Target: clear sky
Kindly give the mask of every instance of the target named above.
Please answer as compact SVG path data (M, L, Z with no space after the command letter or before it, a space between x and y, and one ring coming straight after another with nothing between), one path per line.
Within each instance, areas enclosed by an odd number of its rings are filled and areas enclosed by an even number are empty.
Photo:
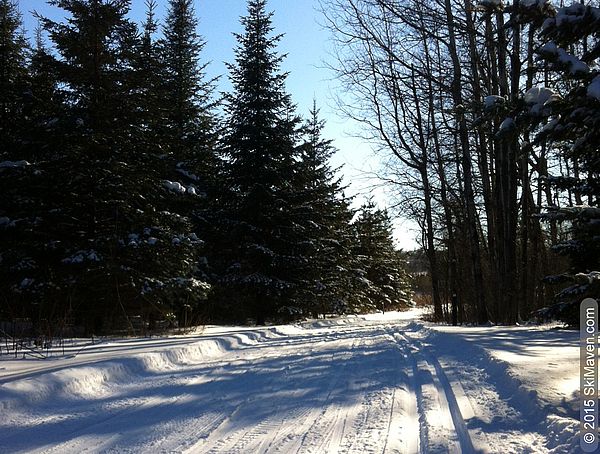
M343 165L344 180L350 185L349 193L357 196L358 202L372 192L379 204L385 206L386 197L381 190L371 191L370 187L376 182L364 176L364 172L377 171L378 164L369 145L350 136L356 126L340 117L333 101L336 83L331 72L324 68L324 62L330 60L330 32L322 27L323 19L318 9L319 0L269 0L267 6L269 11L274 11L273 21L275 33L284 33L278 51L289 54L281 68L288 72L287 89L298 106L298 113L306 117L315 97L320 108L322 117L328 122L325 132L326 137L334 140L334 144L339 150L332 162L335 167ZM194 0L195 8L199 21L199 33L207 41L202 58L210 63L208 73L210 77L221 76L217 87L219 91L228 91L230 87L225 62L232 62L234 57L233 50L237 43L232 33L242 31L239 18L246 14L246 0ZM31 31L37 25L30 12L34 10L45 16L55 19L61 19L61 10L47 5L45 0L18 0L24 19L26 30ZM407 230L408 223L397 222L395 236L399 246L405 249L413 249L416 245L414 238L417 233ZM140 24L143 20L145 11L144 0L132 0L131 18ZM157 0L158 6L157 17L164 17L167 0Z

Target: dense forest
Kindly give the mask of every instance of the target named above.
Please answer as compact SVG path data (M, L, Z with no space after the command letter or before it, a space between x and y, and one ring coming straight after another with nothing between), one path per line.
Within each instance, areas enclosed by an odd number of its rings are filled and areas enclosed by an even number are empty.
M146 0L147 18L139 25L129 19L130 0L48 0L49 5L63 9L65 20L57 22L38 15L39 27L33 32L23 31L22 13L14 0L0 0L0 321L7 330L26 330L49 336L72 333L134 332L209 322L281 321L309 315L395 309L408 305L411 296L404 256L394 248L390 215L370 201L356 210L329 158L335 151L331 141L322 136L324 124L316 104L303 120L285 89L286 73L279 68L284 57L276 51L280 36L275 34L265 0L250 0L229 73L233 89L222 97L215 92L215 81L208 79L202 53L205 43L200 34L192 0L169 0L166 18L156 18L156 0Z
M328 313L352 313L408 306L412 292L406 261L425 259L434 319L450 321L454 312L459 323L515 323L536 315L577 323L579 301L588 296L600 298L600 6L597 1L566 4L542 0L418 0L323 0L321 10L337 47L329 64L346 92L340 96L340 110L361 125L362 136L381 152L386 166L382 175L402 214L420 226L422 251L408 256L394 249L391 216L371 201L356 209L330 159L336 149L325 135L317 101L303 119L286 89L278 36L265 0L249 0L229 72L232 90L218 95L202 55L205 45L192 0L169 0L166 18L156 18L156 0L146 0L147 18L139 25L129 18L131 0L48 0L66 13L63 22L38 16L39 29L26 32L16 0L0 0L0 321L15 321L48 335L70 329L90 334L189 325L209 321L262 323Z
M403 213L419 223L430 272L436 319L449 318L451 300L456 301L458 320L514 324L531 316L556 317L577 325L580 302L586 297L600 298L600 71L600 6L598 1L498 0L325 0L322 8L337 43L334 62L330 63L347 92L339 104L349 116L364 125L364 136L378 147L388 165L382 177L388 182Z

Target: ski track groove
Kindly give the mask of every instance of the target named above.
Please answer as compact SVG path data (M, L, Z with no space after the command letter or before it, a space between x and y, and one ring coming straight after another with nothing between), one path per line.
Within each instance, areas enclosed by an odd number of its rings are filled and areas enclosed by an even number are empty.
M429 441L428 426L425 413L423 392L419 378L419 371L416 359L414 355L408 347L409 343L408 339L398 332L398 327L389 327L386 331L394 344L402 354L404 359L408 361L410 365L407 371L409 377L410 395L414 397L416 414L418 418L418 439L410 445L416 447L415 451L424 454L428 453Z
M421 452L426 453L432 448L429 429L432 423L428 419L422 380L419 378L425 371L430 373L435 390L435 394L430 397L433 402L437 401L440 410L444 415L444 423L451 423L451 427L446 427L456 434L456 440L451 436L445 438L448 442L447 449L451 452L457 452L465 454L472 454L476 453L466 424L457 401L456 396L448 379L439 361L430 354L426 352L421 342L402 333L396 328L391 335L394 339L407 354L410 360L416 381L417 408L419 408L421 427ZM436 411L434 407L429 411ZM457 441L459 446L454 445Z
M387 428L388 437L386 437L386 440L383 449L384 454L387 450L390 435L392 432L392 425L394 418L394 412L396 404L396 399L397 401L396 394L397 391L395 387L392 394L392 401L390 406L389 415L388 427Z
M416 453L420 452L422 440L420 436L421 430L417 385L410 360L408 362L410 367L405 370L407 377L407 383L399 382L394 385L392 396L392 401L390 407L386 441L382 453ZM398 350L398 354L394 355L394 370L398 371L404 369L408 356L404 349L398 344L389 327L385 327L381 330L387 338L392 341L391 345ZM415 437L415 433L420 434Z

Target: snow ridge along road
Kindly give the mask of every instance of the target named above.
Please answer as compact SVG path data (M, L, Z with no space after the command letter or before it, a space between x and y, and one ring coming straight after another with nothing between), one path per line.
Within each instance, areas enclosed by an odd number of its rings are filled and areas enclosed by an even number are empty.
M548 397L534 392L521 364L498 359L498 352L518 348L506 341L514 337L522 345L536 345L525 352L540 364L546 353L540 346L555 344L557 335L552 330L494 329L438 329L416 320L416 312L311 321L296 325L264 328L208 328L203 335L107 342L76 358L44 362L0 360L0 453L282 453L551 453L576 452L578 423L568 404L575 399L568 380L546 388L558 391ZM561 340L570 347L577 344L577 335L563 334ZM537 375L531 382L539 386Z

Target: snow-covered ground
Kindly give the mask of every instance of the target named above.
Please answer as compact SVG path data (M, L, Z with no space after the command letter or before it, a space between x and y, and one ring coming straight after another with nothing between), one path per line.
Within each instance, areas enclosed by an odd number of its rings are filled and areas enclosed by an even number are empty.
M82 452L141 453L181 452L194 453L414 453L463 452L518 453L577 452L578 333L539 327L485 328L435 327L419 320L419 311L309 321L289 326L251 328L211 326L196 334L146 339L112 340L85 347L73 346L65 357L42 360L9 359L0 355L0 453L78 453Z

